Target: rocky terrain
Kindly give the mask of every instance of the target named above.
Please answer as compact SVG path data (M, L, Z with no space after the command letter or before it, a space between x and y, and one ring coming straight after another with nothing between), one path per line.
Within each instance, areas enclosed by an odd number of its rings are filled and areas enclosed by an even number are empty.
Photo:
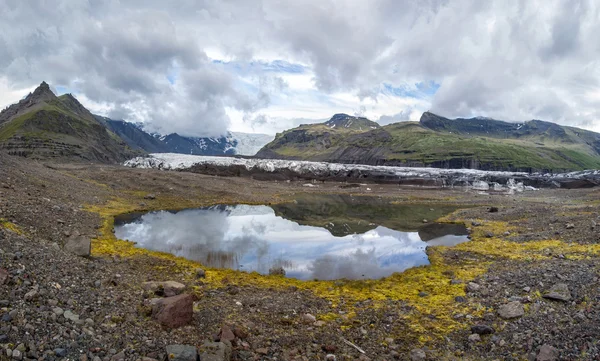
M283 132L257 153L257 157L262 158L319 161L354 164L425 167L536 172L560 172L600 168L600 134L580 129L537 120L520 123L511 123L488 118L448 119L426 111L418 122L402 122L381 126L364 118L351 117L340 113L326 123L303 125ZM340 122L354 122L353 126L335 126Z
M207 360L594 360L600 358L598 321L600 316L598 205L599 189L544 189L534 192L506 194L459 189L404 188L389 184L349 187L345 183L327 182L304 188L305 182L259 181L241 177L225 178L186 172L172 172L107 165L42 164L0 153L0 276L0 360L150 360L154 359ZM304 195L333 194L365 194L394 202L428 204L431 208L450 204L460 209L440 221L464 223L470 229L472 240L452 248L429 247L430 266L416 268L376 281L303 281L202 267L184 260L135 248L131 243L116 240L111 232L113 216L124 212L193 207L222 203L280 204Z

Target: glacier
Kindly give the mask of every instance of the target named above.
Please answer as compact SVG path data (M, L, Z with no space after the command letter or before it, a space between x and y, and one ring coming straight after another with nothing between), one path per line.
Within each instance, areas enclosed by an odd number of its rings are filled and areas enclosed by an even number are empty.
M138 157L124 162L125 166L136 168L151 168L165 170L183 170L208 174L241 175L240 170L251 176L263 175L259 179L269 179L286 180L290 179L348 181L368 181L414 185L453 186L468 186L481 191L497 191L510 189L516 191L533 190L539 187L566 188L578 181L576 188L594 186L600 184L600 170L594 170L557 174L550 174L498 171L487 171L472 169L456 169L422 168L387 166L378 166L290 160L225 157L221 156L202 156L168 153L155 153L148 156ZM268 178L269 174L278 177Z

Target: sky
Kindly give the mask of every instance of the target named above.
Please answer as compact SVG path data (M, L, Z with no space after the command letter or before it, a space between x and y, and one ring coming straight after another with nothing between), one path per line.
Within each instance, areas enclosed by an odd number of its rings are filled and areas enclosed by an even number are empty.
M538 119L600 131L600 3L593 0L301 0L180 0L175 2L149 0L0 0L0 108L17 101L45 80L56 93L73 93L90 111L113 118L144 123L148 130L194 136L215 136L230 131L274 134L303 123L322 122L337 112L365 116L382 124L418 119L425 110L448 117L484 116L511 121Z

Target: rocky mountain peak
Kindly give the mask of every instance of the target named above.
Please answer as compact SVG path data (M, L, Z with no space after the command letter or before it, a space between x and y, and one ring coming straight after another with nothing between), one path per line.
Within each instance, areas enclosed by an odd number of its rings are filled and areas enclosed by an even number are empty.
M25 99L27 101L32 102L47 101L56 98L55 94L50 90L50 86L44 81L34 90L34 92L29 94Z
M364 117L351 116L347 114L343 113L337 113L328 121L323 124L331 128L345 128L367 130L377 128L379 127L378 123L371 121Z

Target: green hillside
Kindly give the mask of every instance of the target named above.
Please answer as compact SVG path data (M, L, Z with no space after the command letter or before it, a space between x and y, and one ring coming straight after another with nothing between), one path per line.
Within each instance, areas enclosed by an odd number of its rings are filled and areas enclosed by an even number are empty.
M340 130L328 127L323 124L306 125L278 134L274 141L268 144L258 153L257 157L277 158L380 165L427 166L447 168L473 168L491 170L550 171L561 171L600 168L600 134L579 129L536 120L519 124L481 118L451 120L426 112L420 122L402 122L367 130Z
M120 162L135 155L120 138L96 120L92 114L71 95L67 94L57 97L52 93L46 83L42 83L36 90L18 103L11 106L0 113L0 149L5 149L10 154L39 159L65 159L74 160L97 161L109 163Z

